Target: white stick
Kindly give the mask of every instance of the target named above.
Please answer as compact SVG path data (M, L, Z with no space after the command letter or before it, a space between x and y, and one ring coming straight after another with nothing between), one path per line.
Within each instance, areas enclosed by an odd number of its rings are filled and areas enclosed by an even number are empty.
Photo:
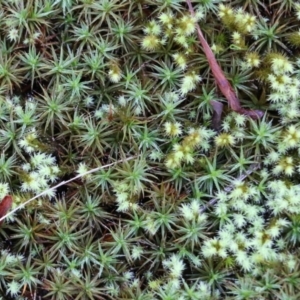
M92 169L82 174L80 174L66 181L63 181L58 184L57 185L50 188L37 195L32 198L21 204L11 211L7 213L7 214L0 218L0 222L4 220L6 218L13 214L18 210L22 208L32 201L39 197L40 197L45 194L49 191L53 190L59 187L75 180L89 174L116 164L120 163L136 158L136 156L132 156L132 157L127 158L102 166Z

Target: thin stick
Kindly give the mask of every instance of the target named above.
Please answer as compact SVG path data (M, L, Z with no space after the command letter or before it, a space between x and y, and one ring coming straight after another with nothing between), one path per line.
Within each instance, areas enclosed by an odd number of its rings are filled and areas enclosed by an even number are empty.
M102 166L92 169L82 174L80 174L66 181L63 181L58 184L57 185L50 188L37 195L32 198L21 204L11 211L7 213L7 214L0 218L0 222L4 220L6 218L13 214L20 209L26 206L27 204L40 197L47 193L49 191L54 190L59 187L66 184L71 182L77 179L87 175L95 172L101 169L103 169L114 165L120 163L131 160L132 159L138 157L136 156L131 156L133 157L129 157L122 160L119 160L115 162Z
M241 180L241 181L248 177L250 175L255 171L260 168L260 163L253 163L246 172L237 178L237 180ZM218 200L217 198L212 198L201 210L200 208L200 213L202 213L209 207L214 205ZM232 184L228 186L223 190L227 193L231 191L234 187L234 184Z

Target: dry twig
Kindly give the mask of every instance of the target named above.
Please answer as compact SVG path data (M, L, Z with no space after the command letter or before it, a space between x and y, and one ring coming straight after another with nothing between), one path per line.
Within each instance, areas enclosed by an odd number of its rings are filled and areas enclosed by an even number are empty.
M88 171L83 174L80 174L66 181L63 181L56 185L46 190L30 199L23 203L18 206L9 212L4 215L5 216L0 217L0 224L6 218L13 214L20 209L24 207L31 202L36 199L48 193L49 191L54 190L61 186L71 182L77 179L87 175L95 172L101 169L107 168L107 167L115 165L119 163L125 162L137 157L138 156L133 156L120 160L119 160L115 162L102 166L92 169Z
M219 88L222 93L227 100L230 107L233 111L249 116L253 119L258 119L263 116L263 112L258 110L249 110L242 108L239 100L237 96L229 82L225 76L212 51L202 33L200 26L196 24L197 33L204 52L208 61L209 65ZM186 0L189 8L189 11L193 17L195 12L191 3L191 0Z
M238 181L242 181L243 180L253 173L255 171L259 169L260 169L260 163L253 163L246 172L237 178ZM214 205L218 200L217 198L212 198L201 210L200 208L200 213L203 213L209 207ZM234 189L234 184L230 184L232 185L227 186L224 190L227 193Z

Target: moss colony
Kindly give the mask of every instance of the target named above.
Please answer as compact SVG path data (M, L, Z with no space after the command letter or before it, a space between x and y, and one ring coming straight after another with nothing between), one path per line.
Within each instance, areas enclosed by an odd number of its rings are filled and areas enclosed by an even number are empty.
M299 255L300 233L300 95L300 2L289 0L272 1L256 0L192 0L195 13L192 17L184 0L2 0L0 6L0 171L0 199L12 194L14 209L45 190L43 195L23 206L5 219L0 228L0 292L3 299L73 299L168 300L262 299L283 300L300 299L300 270ZM219 88L197 36L197 23L244 109L262 112L262 116L256 120L232 110ZM76 176L74 180L55 189L50 188Z

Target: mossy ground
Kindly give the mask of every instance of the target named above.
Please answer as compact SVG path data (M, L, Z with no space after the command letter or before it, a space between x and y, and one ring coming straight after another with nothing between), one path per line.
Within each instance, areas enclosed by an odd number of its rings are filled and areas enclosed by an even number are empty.
M48 192L6 219L0 229L0 292L3 299L150 299L210 299L300 299L300 275L299 254L300 232L300 124L299 120L300 104L299 90L300 84L299 33L300 3L288 0L274 1L244 0L198 0L192 2L196 13L192 18L184 0L2 0L0 6L0 143L2 151L0 158L0 196L13 195L13 208L44 191ZM196 34L196 23L200 27L220 66L244 108L264 112L258 121L232 111L217 84ZM79 174L83 176L54 190L50 188ZM222 113L216 109L216 103L223 103ZM85 173L94 168L99 170L89 174Z

